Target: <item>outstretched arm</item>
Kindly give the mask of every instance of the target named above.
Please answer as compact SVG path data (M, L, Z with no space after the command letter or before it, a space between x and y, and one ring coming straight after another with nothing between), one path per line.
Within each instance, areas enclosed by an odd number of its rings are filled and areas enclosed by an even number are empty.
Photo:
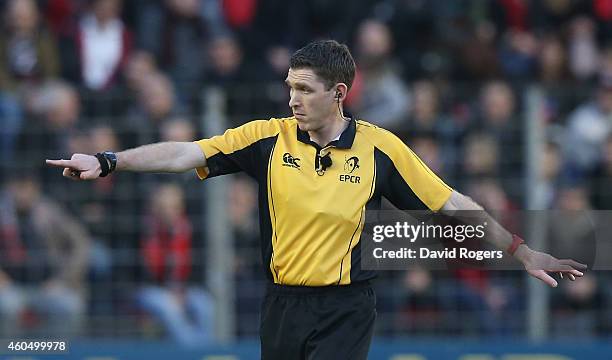
M557 281L547 273L552 272L559 273L562 279L565 274L569 280L575 280L575 277L580 277L584 274L579 270L585 270L587 266L570 259L566 259L560 260L548 254L533 250L523 243L516 248L513 255L522 263L529 274L541 280L554 288L558 285ZM455 191L454 190L449 199L441 209L442 212L451 216L453 211L462 210L481 210L489 226L490 235L485 238L499 249L507 250L513 245L513 235L505 229L483 210L484 209L470 198Z
M163 142L142 146L117 153L117 165L116 170L123 171L150 172L164 172L177 173L187 171L198 167L202 167L206 166L206 159L203 152L197 144L190 142ZM63 176L76 180L90 180L98 178L101 172L100 162L95 156L83 154L73 154L70 160L45 160L48 165L64 168Z

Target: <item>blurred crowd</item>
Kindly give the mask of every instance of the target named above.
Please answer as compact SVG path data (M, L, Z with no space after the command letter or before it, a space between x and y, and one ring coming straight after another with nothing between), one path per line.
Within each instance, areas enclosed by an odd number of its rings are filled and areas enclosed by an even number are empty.
M203 234L205 188L190 174L167 176L123 173L88 183L73 183L61 178L60 171L43 167L45 158L66 158L72 154L124 149L156 141L189 141L202 137L208 111L207 90L215 86L224 92L222 108L230 128L258 118L281 117L290 114L285 79L291 53L314 38L332 38L350 45L359 70L345 106L357 117L392 130L449 184L491 210L508 211L526 208L526 115L530 89L537 88L536 114L545 127L545 139L540 156L537 202L542 208L580 211L612 209L612 0L294 0L0 0L3 28L0 34L0 179L3 185L0 213L0 334L65 334L75 336L168 336L184 344L214 341L212 321L215 303L205 288L206 239ZM379 286L380 332L390 336L429 334L525 334L526 291L520 274L462 271L443 274L421 269L381 275ZM237 333L242 336L256 336L263 276L259 262L256 196L253 184L241 176L232 179L227 207L235 239ZM600 272L563 286L551 298L553 334L610 336L612 297L607 273ZM578 216L555 227L568 242L581 236Z

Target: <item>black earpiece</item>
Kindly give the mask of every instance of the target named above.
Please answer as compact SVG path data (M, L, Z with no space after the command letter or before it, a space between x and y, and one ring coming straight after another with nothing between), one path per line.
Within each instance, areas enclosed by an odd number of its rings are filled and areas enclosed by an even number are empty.
M335 97L337 102L339 102L342 95L341 91L337 90L336 93Z

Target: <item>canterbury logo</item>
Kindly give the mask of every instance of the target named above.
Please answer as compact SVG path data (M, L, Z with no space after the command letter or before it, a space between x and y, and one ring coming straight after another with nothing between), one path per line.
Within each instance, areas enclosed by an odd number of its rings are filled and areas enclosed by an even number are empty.
M345 172L350 174L354 172L355 170L359 168L359 159L355 156L354 156L345 160L344 169Z
M294 157L289 153L284 153L283 158L283 166L286 166L295 168L299 169L300 168L300 164L299 163L300 159L296 157Z

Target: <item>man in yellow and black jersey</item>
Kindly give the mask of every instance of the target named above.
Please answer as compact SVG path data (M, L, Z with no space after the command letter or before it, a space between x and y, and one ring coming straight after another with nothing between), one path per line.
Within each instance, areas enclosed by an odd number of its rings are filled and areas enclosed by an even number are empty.
M313 287L350 284L374 278L374 273L361 270L359 242L367 209L379 209L383 195L401 209L430 209L437 212L447 201L453 191L425 166L411 150L392 133L363 121L346 118L336 138L322 146L311 139L307 131L301 130L299 119L287 118L254 121L214 138L197 141L207 159L207 167L197 168L198 177L203 178L243 170L256 179L259 184L262 247L264 263L269 266L268 277L276 284Z
M366 210L380 209L382 196L401 209L429 209L433 211L478 210L482 209L470 199L453 190L435 175L409 148L390 132L344 114L342 106L354 78L355 64L347 47L330 39L310 43L292 55L286 82L290 90L290 106L294 115L288 118L253 121L221 135L191 143L158 143L116 153L106 152L94 155L76 154L69 160L47 160L48 164L64 168L64 176L77 180L86 180L104 176L115 170L158 172L180 172L195 168L200 179L243 171L259 183L260 220L262 257L269 283L261 314L261 350L263 359L366 359L376 317L375 296L369 282L374 276L374 272L361 270L360 242ZM571 260L559 260L547 254L531 250L518 236L510 234L490 218L492 226L489 240L521 261L530 274L555 287L557 283L547 272L560 272L573 281L584 266Z

